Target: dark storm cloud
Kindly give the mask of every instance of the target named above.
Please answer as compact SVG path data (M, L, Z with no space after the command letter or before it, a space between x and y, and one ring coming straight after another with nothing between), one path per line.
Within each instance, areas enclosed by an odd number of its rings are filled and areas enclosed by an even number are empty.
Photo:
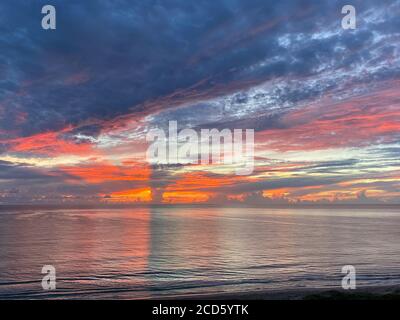
M70 196L75 199L85 199L98 198L97 194L100 194L109 191L132 188L132 183L126 182L105 182L101 184L86 184L79 178L75 177L57 169L50 170L50 171L25 164L16 164L9 162L0 160L0 203L6 201L12 200L21 203L29 202L34 199L39 199L45 201L50 199L59 200L66 196ZM72 184L65 183L67 180L76 182ZM46 195L44 199L42 195Z
M14 164L10 162L0 160L0 203L21 203L30 202L37 195L48 194L56 191L58 187L64 185L64 178L61 176L56 176L37 168L23 164ZM25 196L29 194L28 198Z
M25 181L32 180L43 180L41 181L50 180L55 179L51 176L42 172L42 171L34 167L26 165L21 165L15 164L5 161L0 161L0 180L21 180Z
M214 89L222 85L227 92L268 79L285 76L298 77L313 74L323 64L329 65L335 57L335 46L340 45L353 51L347 61L338 59L343 64L359 61L366 58L367 52L357 50L372 38L369 31L358 32L356 37L341 37L326 39L311 39L306 35L317 32L327 25L333 24L340 28L340 9L344 1L268 1L262 0L240 1L171 1L81 1L73 0L68 1L51 1L57 8L57 31L45 31L40 28L41 8L48 1L3 1L0 5L0 128L13 134L29 134L62 127L95 118L106 119L130 112L146 112L146 102L164 99L155 108L165 108L193 97L220 95L222 91ZM318 94L318 89L310 87L309 91L300 90L290 92L286 98L293 102ZM304 32L305 38L300 41L291 40L288 48L279 41L281 35ZM354 1L360 12L375 5L369 1ZM391 23L382 23L376 26L383 32L397 32ZM96 135L98 128L86 128L91 134ZM170 95L179 91L179 95ZM1 114L1 108L7 110Z
M310 173L314 173L318 172L325 173L331 173L336 171L337 170L354 169L355 166L359 163L360 163L360 160L356 159L345 159L347 160L329 161L320 162L309 166L305 166L305 170Z
M400 147L386 147L382 148L378 148L373 150L372 152L378 156L380 155L381 156L386 158L387 157L392 157L396 159L398 159L400 155Z
M221 187L220 190L229 193L239 193L237 194L245 193L278 189L283 188L297 188L330 185L335 184L346 180L347 179L343 176L336 175L338 176L326 177L317 177L307 176L286 178L272 179L268 179L260 181L254 182L246 182L238 183L232 186Z

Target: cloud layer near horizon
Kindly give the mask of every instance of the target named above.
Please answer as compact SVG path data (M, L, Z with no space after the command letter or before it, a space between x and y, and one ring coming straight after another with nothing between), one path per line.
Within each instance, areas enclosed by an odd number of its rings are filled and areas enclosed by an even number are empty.
M57 10L57 31L44 31L40 26L42 1L0 3L0 203L121 202L150 201L172 203L247 201L253 203L307 201L399 203L400 71L400 1L352 1L357 10L357 30L342 30L341 23L343 1L242 1L104 1L52 1ZM253 174L245 177L236 176L232 168L224 166L151 166L145 161L146 133L150 128L167 126L172 119L182 128L251 128L256 130L256 166Z

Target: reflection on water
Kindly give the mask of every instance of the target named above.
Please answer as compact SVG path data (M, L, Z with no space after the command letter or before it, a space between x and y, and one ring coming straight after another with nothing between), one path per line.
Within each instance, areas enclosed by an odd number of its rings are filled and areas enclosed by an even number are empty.
M32 211L0 214L0 298L42 298L46 297L67 298L146 298L198 294L301 288L339 287L342 276L340 267L350 264L356 266L358 285L385 285L400 284L399 256L400 252L399 212L393 211L315 209L311 210L291 209L149 208L125 210L80 210ZM54 265L57 270L57 290L49 293L41 289L41 269L44 264Z

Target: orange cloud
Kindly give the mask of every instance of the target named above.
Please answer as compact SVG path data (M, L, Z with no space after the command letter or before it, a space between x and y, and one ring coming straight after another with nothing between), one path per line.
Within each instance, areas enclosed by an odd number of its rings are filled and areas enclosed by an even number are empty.
M104 199L101 201L105 202L120 203L143 202L150 202L152 199L151 189L148 187L144 188L141 188L125 190L111 193L110 195L100 194L100 196Z
M167 186L163 194L163 202L176 203L193 203L206 202L218 196L217 192L213 190L220 187L232 185L246 178L242 176L222 176L212 175L202 172L190 172L182 175L182 178Z
M354 98L345 102L333 103L328 101L326 104L312 105L301 110L293 112L284 117L282 121L289 128L265 130L256 135L258 145L280 151L311 150L317 150L337 147L362 146L380 142L393 142L400 131L400 107L398 99L398 88L392 87L366 96Z
M115 165L108 163L104 162L97 164L91 164L80 166L68 166L60 167L59 169L73 176L78 177L89 183L100 183L110 181L148 181L151 173L150 169L147 165L143 164L128 162L124 163L127 165Z
M167 191L163 193L163 202L176 204L181 203L199 203L206 202L212 198L213 194L212 192L196 191L185 191L181 190L183 191Z
M55 156L65 154L80 155L93 154L95 152L90 143L77 143L73 141L63 139L61 135L71 130L71 127L58 132L51 132L36 134L31 136L1 141L9 146L9 151L31 153L51 156Z
M201 172L194 172L192 173L187 173L183 175L183 178L177 181L172 185L167 188L167 190L181 191L188 190L193 190L215 188L234 184L237 180L243 178L239 176L210 176L205 173Z

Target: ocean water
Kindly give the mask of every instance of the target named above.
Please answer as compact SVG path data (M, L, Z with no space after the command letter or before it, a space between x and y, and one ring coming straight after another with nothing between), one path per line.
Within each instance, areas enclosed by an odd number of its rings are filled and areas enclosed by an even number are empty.
M186 297L200 295L314 288L340 288L343 275L340 271L344 265L352 265L357 269L357 286L400 285L400 210L297 209L167 208L137 209L89 210L28 210L21 212L0 212L0 298L24 298L35 299L48 298L71 299L128 299ZM56 268L57 286L56 291L43 291L41 283L43 265L52 265Z

